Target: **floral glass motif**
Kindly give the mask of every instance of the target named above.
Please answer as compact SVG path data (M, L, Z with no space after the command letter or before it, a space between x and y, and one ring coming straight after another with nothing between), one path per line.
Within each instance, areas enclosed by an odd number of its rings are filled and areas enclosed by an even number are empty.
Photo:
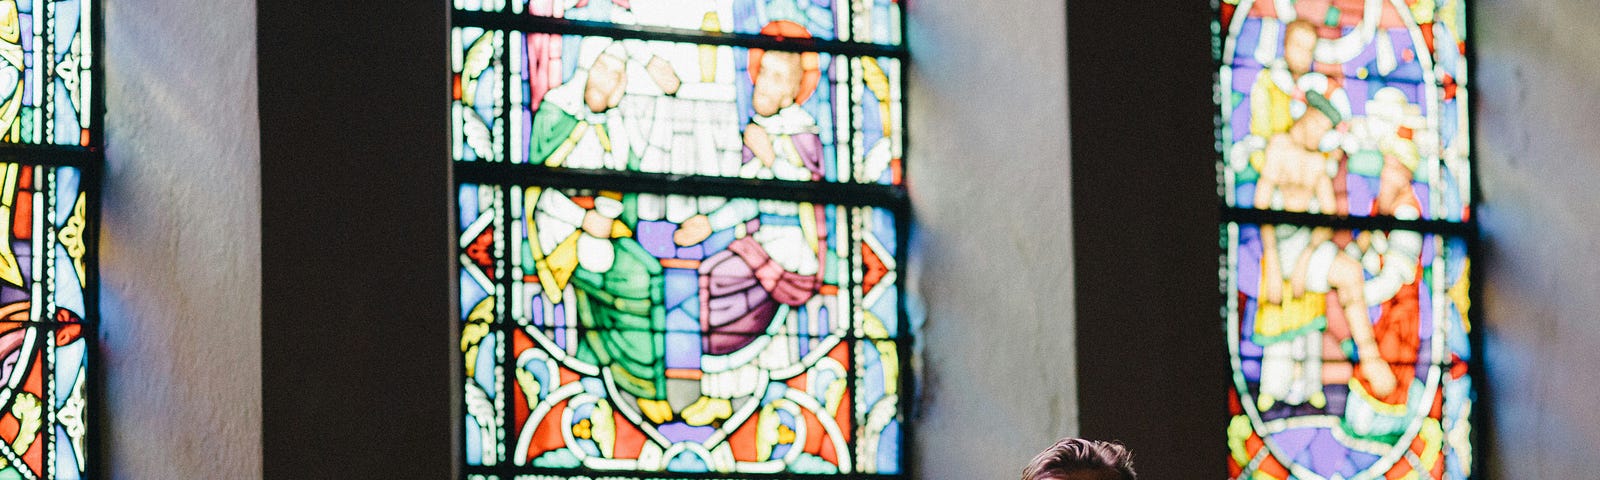
M902 162L904 129L902 104L901 62L891 58L862 57L851 59L852 79L851 97L853 128L851 140L854 154L855 178L856 182L898 185L902 183L903 169Z
M1226 252L1223 279L1233 383L1228 399L1232 417L1228 432L1230 478L1255 480L1389 478L1468 479L1474 466L1470 258L1466 233L1472 229L1464 0L1221 0L1218 10L1220 192L1226 207L1221 237ZM1362 217L1406 228L1358 227Z
M453 156L457 161L501 161L504 156L504 132L499 126L504 110L502 91L505 33L472 27L453 29L452 65L454 74L452 113L454 130Z
M85 147L90 146L90 106L94 65L92 50L90 0L0 0L0 142L9 143L62 145Z

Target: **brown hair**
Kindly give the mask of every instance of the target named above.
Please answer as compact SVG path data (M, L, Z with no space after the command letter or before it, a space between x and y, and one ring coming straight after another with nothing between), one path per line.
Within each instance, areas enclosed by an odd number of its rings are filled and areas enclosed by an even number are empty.
M1101 474L1101 478L1112 478L1120 480L1137 480L1132 465L1132 454L1122 445L1117 443L1071 438L1063 438L1036 456L1024 470L1021 479L1026 480L1066 479L1068 474L1079 473Z

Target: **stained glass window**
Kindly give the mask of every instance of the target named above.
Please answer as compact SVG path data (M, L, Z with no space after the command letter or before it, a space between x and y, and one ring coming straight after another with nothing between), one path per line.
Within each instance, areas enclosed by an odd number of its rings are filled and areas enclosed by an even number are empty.
M91 407L96 316L96 248L98 180L102 167L96 82L98 68L94 62L95 2L88 0L0 0L0 359L0 451L0 478L35 479L78 479L92 474Z
M904 193L901 16L898 0L457 0L453 33L453 127L458 211L461 350L464 368L464 474L470 479L837 477L894 479L903 476L901 394L908 386L900 272L909 207Z
M1465 0L1316 1L1312 0L1222 0L1217 6L1215 50L1219 63L1219 191L1222 203L1223 292L1233 380L1228 402L1232 418L1227 431L1231 479L1472 478L1474 463L1474 347L1470 253L1476 230L1472 207Z

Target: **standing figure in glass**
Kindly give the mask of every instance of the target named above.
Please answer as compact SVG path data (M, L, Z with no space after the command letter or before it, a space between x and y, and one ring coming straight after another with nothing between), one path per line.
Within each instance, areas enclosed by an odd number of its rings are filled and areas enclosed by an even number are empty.
M633 230L620 219L627 208L623 195L605 191L593 196L570 197L552 188L529 194L533 222L528 222L529 238L538 243L532 251L543 292L551 303L574 302L581 329L578 359L608 369L618 389L634 398L640 412L657 424L670 420L674 414L666 401L664 350L665 311L661 304L664 292L661 263L633 238Z
M1263 249L1262 294L1253 340L1264 347L1258 409L1267 410L1278 400L1293 406L1308 402L1315 408L1325 408L1323 353L1324 337L1330 320L1329 307L1340 309L1360 360L1359 365L1373 391L1386 395L1393 391L1395 380L1375 343L1364 293L1365 278L1361 263L1334 244L1332 230L1324 227L1296 227L1284 225L1261 225ZM1326 170L1330 160L1324 146L1339 144L1329 138L1343 117L1333 103L1320 93L1310 91L1306 96L1308 107L1287 132L1274 135L1269 142L1254 198L1255 207L1322 214L1335 203L1333 183ZM1328 299L1336 299L1336 305L1328 305Z

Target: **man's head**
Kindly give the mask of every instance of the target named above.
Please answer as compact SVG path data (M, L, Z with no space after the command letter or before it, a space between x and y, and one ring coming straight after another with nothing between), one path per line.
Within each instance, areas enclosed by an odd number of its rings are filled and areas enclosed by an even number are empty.
M800 54L791 52L771 51L762 56L758 74L754 80L753 106L757 113L763 116L771 116L781 109L794 104L800 88L804 72Z
M1288 24L1285 30L1283 55L1286 65L1291 73L1297 76L1303 75L1311 71L1315 48L1318 38L1317 25L1305 20L1297 20Z
M1036 456L1023 472L1022 480L1137 480L1132 465L1132 455L1121 444L1073 438L1064 438Z
M753 85L752 107L759 116L771 116L787 106L804 103L816 88L820 78L820 56L814 52L801 53L752 49L750 53L749 70ZM763 28L760 34L778 38L810 39L811 35L802 25L788 21L776 21Z

